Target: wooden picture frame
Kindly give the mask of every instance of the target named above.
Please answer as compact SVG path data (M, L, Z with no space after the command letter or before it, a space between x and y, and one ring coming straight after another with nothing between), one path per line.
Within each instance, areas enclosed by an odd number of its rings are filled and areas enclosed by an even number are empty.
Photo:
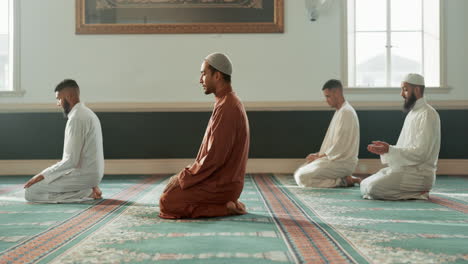
M145 34L190 33L282 33L284 29L284 0L76 0L76 34Z

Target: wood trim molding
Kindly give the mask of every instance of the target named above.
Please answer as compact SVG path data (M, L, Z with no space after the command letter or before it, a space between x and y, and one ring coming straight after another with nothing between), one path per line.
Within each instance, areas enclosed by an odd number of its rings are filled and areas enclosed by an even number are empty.
M12 91L0 91L0 97L20 97L24 96L25 92L24 90L14 90ZM16 74L15 72L14 74Z
M193 159L111 159L105 161L105 174L143 174L166 173L176 173L193 161ZM303 159L249 159L247 169L247 173L280 173L291 174L303 163ZM58 161L56 160L0 160L0 175L33 175L38 173L47 167ZM468 159L440 159L438 165L438 169L437 173L441 175L468 175ZM373 174L383 167L378 159L361 159L354 174Z
M346 87L344 88L345 94L399 94L401 91L401 87ZM452 90L452 88L443 86L439 87L425 87L425 94L449 94Z
M133 102L116 102L112 103L85 103L96 112L208 112L213 110L213 102ZM332 110L325 102L319 101L302 101L250 102L244 102L247 111L309 111ZM0 105L0 113L16 113L39 112L60 112L60 109L52 102L50 103L33 103L29 104L11 103L5 103ZM389 101L356 101L351 103L356 110L400 110L402 106L402 101ZM468 109L468 100L448 100L446 101L429 101L430 104L439 110L464 110Z

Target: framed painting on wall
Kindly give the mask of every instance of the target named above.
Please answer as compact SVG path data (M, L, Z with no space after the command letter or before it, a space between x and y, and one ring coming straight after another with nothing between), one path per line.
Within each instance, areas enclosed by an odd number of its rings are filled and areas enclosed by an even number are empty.
M284 26L284 5L283 0L76 0L76 34L144 34L167 33L282 33Z

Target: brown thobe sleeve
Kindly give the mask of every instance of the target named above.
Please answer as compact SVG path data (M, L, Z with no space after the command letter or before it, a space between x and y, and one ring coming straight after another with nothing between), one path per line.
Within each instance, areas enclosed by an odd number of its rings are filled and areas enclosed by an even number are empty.
M214 172L224 165L232 151L236 136L236 118L236 111L229 108L224 105L215 108L206 131L205 137L195 162L189 167L180 172L179 177L179 183L182 189L186 189L203 181L212 176Z

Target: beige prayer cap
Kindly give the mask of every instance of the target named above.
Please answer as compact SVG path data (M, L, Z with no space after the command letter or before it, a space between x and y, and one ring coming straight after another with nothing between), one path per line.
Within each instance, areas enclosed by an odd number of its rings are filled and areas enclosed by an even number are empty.
M228 75L232 75L232 64L229 58L225 54L217 52L215 52L205 57L205 59L208 63L210 65L216 69L217 70L223 73Z
M425 85L424 77L422 75L414 73L411 73L407 74L404 80L404 82L406 82L410 84L422 86L426 86Z

